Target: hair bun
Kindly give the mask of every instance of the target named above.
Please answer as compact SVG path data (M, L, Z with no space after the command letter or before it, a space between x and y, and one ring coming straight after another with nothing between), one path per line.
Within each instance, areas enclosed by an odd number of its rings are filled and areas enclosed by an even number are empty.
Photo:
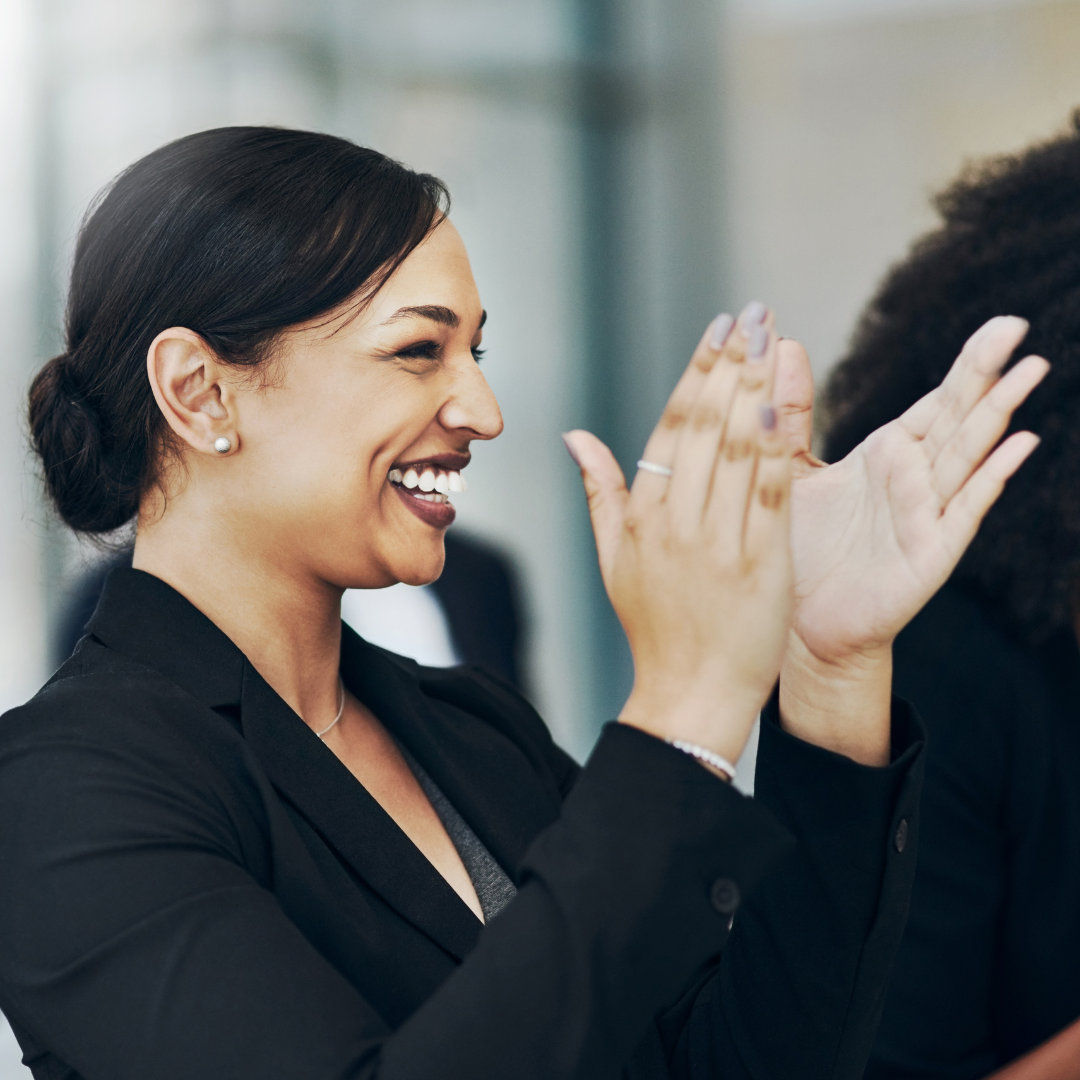
M101 419L77 380L71 355L64 353L50 359L40 370L31 384L29 399L29 416L31 439L42 461L46 486L59 513L67 524L78 531L97 533L109 532L126 523L137 512L137 496L133 496L132 485L116 475L109 459L107 434L102 428Z

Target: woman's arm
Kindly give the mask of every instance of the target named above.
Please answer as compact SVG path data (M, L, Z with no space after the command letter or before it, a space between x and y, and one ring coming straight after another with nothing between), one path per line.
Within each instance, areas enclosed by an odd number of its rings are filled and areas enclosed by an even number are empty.
M605 588L627 637L634 663L634 685L619 719L667 741L679 741L709 750L733 763L742 751L754 721L776 680L791 608L792 576L789 532L791 462L772 404L778 344L769 314L759 305L747 308L737 323L723 314L707 329L650 437L630 488L608 447L586 431L574 431L564 438L582 473Z
M732 1046L749 1074L796 1069L803 1076L861 1075L882 1003L890 963L899 941L912 882L918 778L911 759L920 738L915 722L898 723L891 698L891 650L893 637L946 578L1003 485L1038 442L1024 432L994 450L1012 412L1047 371L1045 360L1029 357L1002 378L1000 373L1027 326L1019 320L995 320L972 338L942 387L834 468L809 458L811 384L805 354L794 343L782 345L777 394L799 465L793 492L794 608L780 678L779 719L784 731L799 738L778 755L765 746L757 798L772 805L800 840L799 852L739 918L720 978L708 983L694 1004L677 1050L684 1075L707 1076L710 1069L731 1068ZM668 421L666 437L652 439L646 458L660 457L680 423ZM590 497L613 502L610 491L593 482ZM803 1039L779 1037L780 1028L805 1033ZM810 745L823 752L815 762ZM718 687L716 704L727 700ZM769 734L765 743L784 744Z
M302 1080L493 1080L612 1079L618 1077L657 1014L721 949L729 913L716 905L717 881L749 894L789 841L767 814L674 749L626 725L611 725L577 778L558 821L539 836L524 860L518 897L482 934L474 950L459 967L432 944L429 971L395 971L389 956L351 957L362 978L347 980L334 964L341 949L357 950L371 933L418 936L369 892L342 886L327 892L321 883L331 851L317 857L229 724L159 678L151 694L136 671L133 678L62 679L41 699L2 718L0 736L0 1003L27 1044L88 1078L180 1080L295 1078ZM380 980L432 987L404 1019L384 1016ZM281 875L293 896L306 881L313 892L306 933L285 913L275 889Z

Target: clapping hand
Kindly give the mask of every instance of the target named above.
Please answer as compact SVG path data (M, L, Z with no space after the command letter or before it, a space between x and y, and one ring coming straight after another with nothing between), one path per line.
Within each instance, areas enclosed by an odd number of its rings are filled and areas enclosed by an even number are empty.
M1039 443L1034 433L1018 431L997 446L1014 412L1050 368L1042 357L1027 356L1002 375L1002 371L1027 332L1026 321L1008 316L990 320L969 339L942 384L889 424L875 431L844 459L828 467L810 456L812 382L805 352L795 342L781 342L776 393L784 432L795 458L792 502L795 590L791 629L781 677L782 709L790 720L802 708L805 721L794 721L792 730L811 738L812 714L834 729L823 741L849 753L858 742L858 730L849 726L855 713L866 715L867 696L857 688L875 681L877 709L887 706L892 640L950 575L1004 485ZM838 709L828 684L847 687L848 710Z
M972 336L941 385L832 466L810 454L813 386L806 354L794 341L775 342L770 318L761 305L749 305L737 323L721 315L705 334L646 447L644 462L629 491L610 450L588 432L571 432L566 441L582 469L604 582L635 656L635 685L621 718L662 736L702 743L734 759L742 749L754 716L779 671L784 725L802 737L874 765L888 760L892 641L947 578L1006 483L1039 442L1035 434L1020 431L996 446L1016 409L1049 370L1046 360L1031 355L1001 374L1028 329L1023 319L994 318Z
M772 400L778 343L763 306L748 308L736 327L729 316L719 316L702 339L645 448L643 462L629 490L609 448L585 431L570 432L565 441L582 470L604 583L629 641L635 665L634 690L619 718L660 736L697 743L734 760L740 753L756 715L775 682L787 635L792 591L789 527L790 454L780 433Z

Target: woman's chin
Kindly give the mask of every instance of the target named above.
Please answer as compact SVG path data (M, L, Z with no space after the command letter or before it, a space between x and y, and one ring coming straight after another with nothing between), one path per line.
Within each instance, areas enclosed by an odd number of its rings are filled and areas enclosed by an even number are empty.
M441 575L445 560L445 551L440 540L437 551L426 553L421 557L419 553L413 559L396 561L390 568L395 581L414 586L429 585Z

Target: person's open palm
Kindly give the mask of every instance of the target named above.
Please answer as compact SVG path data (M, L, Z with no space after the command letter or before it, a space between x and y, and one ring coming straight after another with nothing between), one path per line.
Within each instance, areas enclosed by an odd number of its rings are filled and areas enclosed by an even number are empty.
M794 342L783 342L778 365L776 395L786 436L796 454L792 499L792 545L795 585L792 632L818 661L846 663L885 647L948 578L1004 485L1039 443L1034 433L1018 431L996 447L1014 412L1050 368L1042 357L1027 356L1002 376L1001 371L1027 331L1025 320L1001 317L990 320L970 338L942 384L895 420L874 432L841 461L827 466L810 456L812 384L806 352Z

